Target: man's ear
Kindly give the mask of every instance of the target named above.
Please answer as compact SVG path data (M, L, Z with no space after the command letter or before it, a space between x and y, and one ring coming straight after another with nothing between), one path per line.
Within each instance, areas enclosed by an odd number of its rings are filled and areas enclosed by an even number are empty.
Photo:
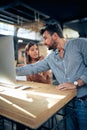
M54 39L58 38L58 34L55 32L53 35Z

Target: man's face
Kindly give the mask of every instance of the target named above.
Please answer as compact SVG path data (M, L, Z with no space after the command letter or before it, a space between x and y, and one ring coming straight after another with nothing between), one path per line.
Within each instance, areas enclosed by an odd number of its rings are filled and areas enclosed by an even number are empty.
M43 34L44 43L48 48L49 50L54 49L58 48L57 47L57 44L55 38L54 37L54 33L53 35L49 35L51 34L47 31L46 30Z

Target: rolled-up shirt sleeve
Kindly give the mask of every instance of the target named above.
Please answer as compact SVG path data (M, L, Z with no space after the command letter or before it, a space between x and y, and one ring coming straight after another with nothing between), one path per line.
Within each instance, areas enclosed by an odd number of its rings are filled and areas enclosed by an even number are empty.
M34 74L41 72L42 72L46 71L50 69L48 63L46 62L48 61L44 59L44 60L36 62L37 63L32 64L28 64L21 67L16 67L16 75L19 76L24 76Z

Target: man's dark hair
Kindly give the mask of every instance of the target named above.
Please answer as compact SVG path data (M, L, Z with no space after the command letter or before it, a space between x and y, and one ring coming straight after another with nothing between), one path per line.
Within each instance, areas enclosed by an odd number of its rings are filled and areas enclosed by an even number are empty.
M51 34L49 35L53 35L53 33L57 33L60 38L64 38L62 30L59 24L47 24L49 25L45 25L40 31L40 33L42 36L44 32L47 31Z

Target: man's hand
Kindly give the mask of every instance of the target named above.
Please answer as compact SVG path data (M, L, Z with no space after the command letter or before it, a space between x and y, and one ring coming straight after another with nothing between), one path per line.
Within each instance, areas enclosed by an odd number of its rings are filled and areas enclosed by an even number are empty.
M76 89L76 87L73 83L69 82L66 82L57 86L56 87L57 90L67 90Z

